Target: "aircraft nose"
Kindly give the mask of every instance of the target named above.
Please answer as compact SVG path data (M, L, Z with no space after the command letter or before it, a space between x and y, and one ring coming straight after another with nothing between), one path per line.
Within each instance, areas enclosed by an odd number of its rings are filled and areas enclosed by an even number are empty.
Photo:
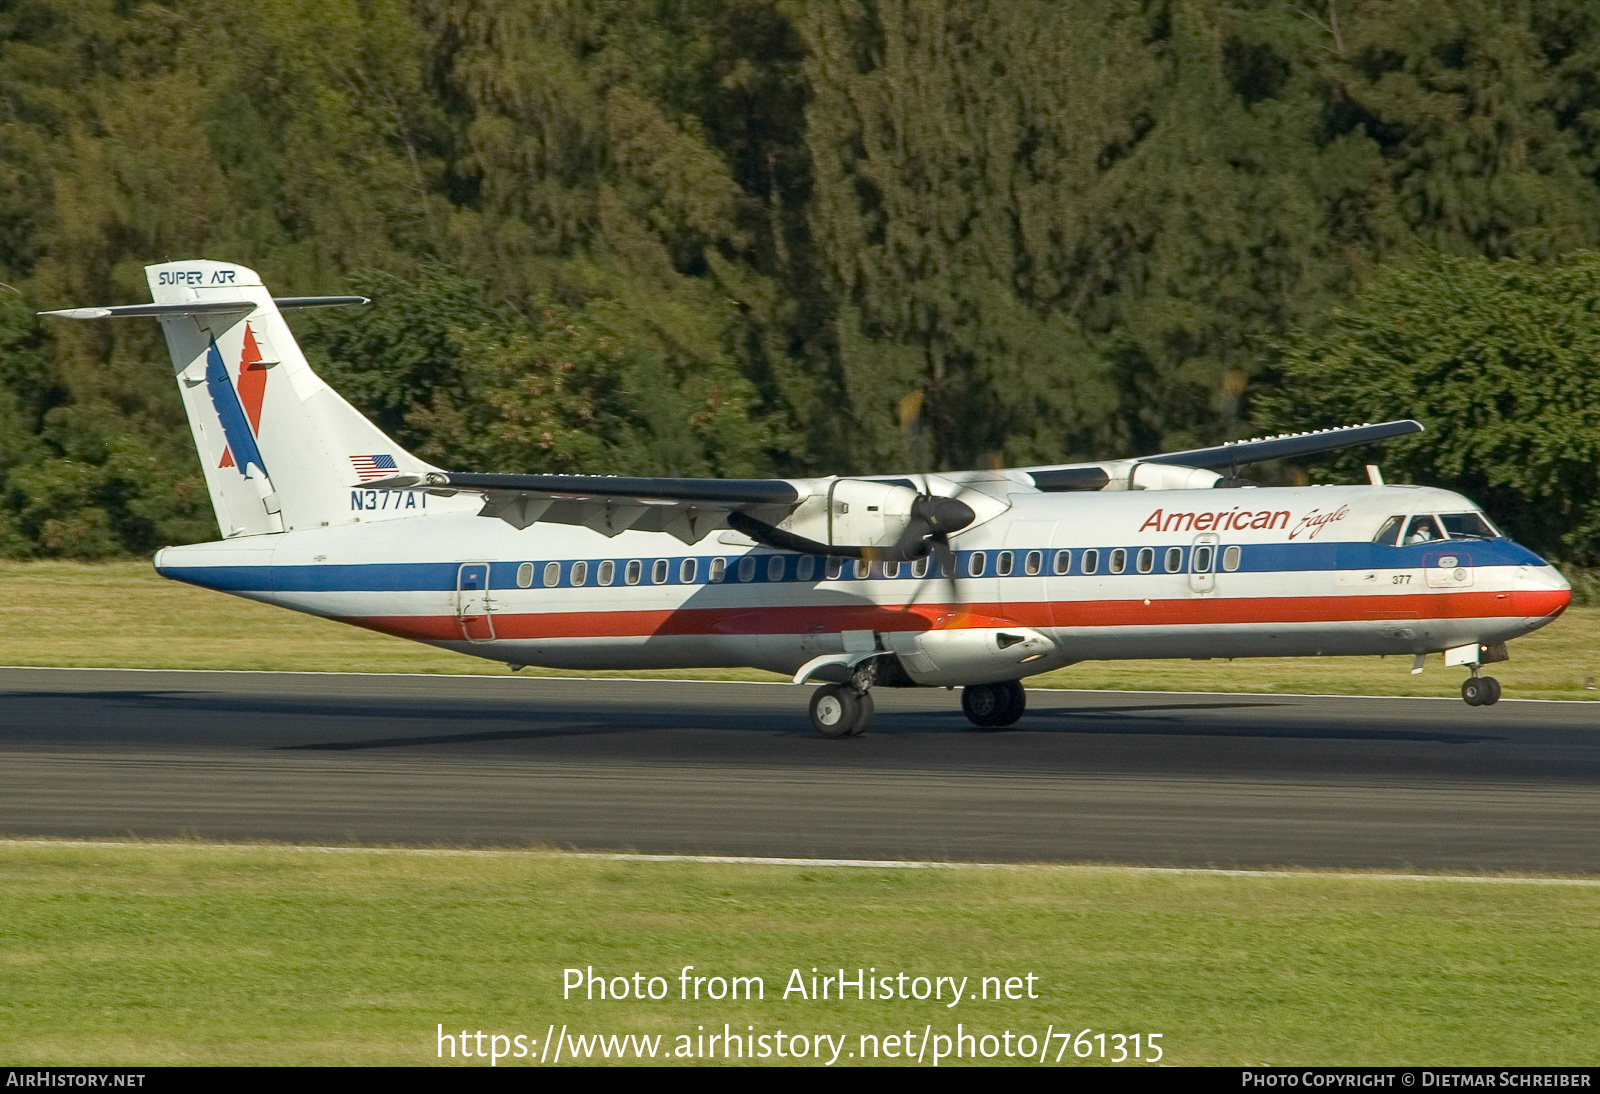
M1515 613L1522 616L1530 623L1550 620L1565 610L1571 602L1571 585L1551 566L1525 566L1520 567L1511 595Z

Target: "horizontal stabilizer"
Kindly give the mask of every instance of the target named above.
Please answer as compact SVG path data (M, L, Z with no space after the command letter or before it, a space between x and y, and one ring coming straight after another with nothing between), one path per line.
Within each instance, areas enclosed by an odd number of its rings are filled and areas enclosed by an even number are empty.
M148 317L160 319L177 318L194 315L212 315L233 312L243 315L254 311L257 306L254 302L246 300L221 300L92 307L40 312L39 315L81 320ZM371 303L369 298L357 296L326 296L322 297L296 297L274 298L274 303L280 311L310 308Z
M316 296L314 297L292 297L274 298L274 303L280 311L322 307L353 305L364 305L370 303L370 298L359 296Z
M233 312L243 315L254 311L257 305L249 300L225 300L221 301L197 301L177 303L160 303L82 308L40 312L40 315L82 320L109 318L151 317L160 319L177 318L192 315L210 315Z

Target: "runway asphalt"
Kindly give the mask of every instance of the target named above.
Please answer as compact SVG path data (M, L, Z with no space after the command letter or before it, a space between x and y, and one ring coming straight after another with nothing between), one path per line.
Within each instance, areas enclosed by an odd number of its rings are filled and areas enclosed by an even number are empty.
M962 717L956 692L878 690L874 731L862 738L828 742L811 733L806 689L763 684L423 676L0 669L0 836L129 836L376 844L529 846L663 853L842 858L1102 862L1173 866L1304 867L1600 873L1600 704L1513 702L1476 710L1454 700L1030 691L1028 715L1009 732L975 732Z

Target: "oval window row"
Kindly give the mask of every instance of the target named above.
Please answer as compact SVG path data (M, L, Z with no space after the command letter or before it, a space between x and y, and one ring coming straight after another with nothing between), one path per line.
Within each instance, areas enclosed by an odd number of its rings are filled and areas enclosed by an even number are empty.
M765 556L765 581L778 583L787 579L803 582L817 579L820 565L827 580L852 579L927 577L931 563L927 557L908 563L855 560L774 554ZM963 569L967 577L1012 576L1019 573L1031 577L1045 573L1045 551L1020 552L1006 550L993 553L993 568L989 551L967 552ZM1216 548L1208 544L1186 549L1182 547L1168 547L1160 552L1163 572L1211 573L1217 566ZM1124 547L1106 550L1091 548L1077 552L1077 575L1090 576L1102 573L1117 575L1128 572L1130 551ZM604 587L617 584L619 563L608 559L593 564L581 560L568 563L567 584L577 588L592 584ZM746 555L738 559L734 571L737 582L753 582L762 566L760 556ZM1064 549L1051 552L1048 570L1057 577L1073 573L1074 551ZM1133 572L1146 575L1156 571L1157 548L1145 547L1133 552ZM635 559L621 563L621 583L631 586L645 583L645 560ZM698 579L701 559L690 557L677 560L676 582L693 585ZM659 558L649 562L649 584L667 584L673 573L672 559ZM543 564L539 577L545 588L563 585L563 562L550 561ZM709 559L707 582L717 585L728 580L729 560L721 556ZM1241 547L1231 545L1221 550L1221 569L1229 573L1240 569ZM531 587L540 568L528 561L517 567L516 582L521 589ZM955 577L955 569L941 563L940 577Z

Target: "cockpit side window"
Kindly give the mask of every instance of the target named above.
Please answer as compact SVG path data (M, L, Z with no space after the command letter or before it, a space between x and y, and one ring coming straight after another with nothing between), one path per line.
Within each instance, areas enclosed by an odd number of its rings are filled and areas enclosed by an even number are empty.
M1437 521L1431 516L1415 516L1410 520L1402 541L1402 546L1407 546L1442 540L1444 536L1438 525Z
M1384 545L1394 546L1405 519L1403 515L1389 517L1373 538L1372 542Z
M1498 538L1500 534L1492 527L1482 515L1476 512L1441 514L1440 520L1449 536L1454 539L1473 538L1487 539Z

